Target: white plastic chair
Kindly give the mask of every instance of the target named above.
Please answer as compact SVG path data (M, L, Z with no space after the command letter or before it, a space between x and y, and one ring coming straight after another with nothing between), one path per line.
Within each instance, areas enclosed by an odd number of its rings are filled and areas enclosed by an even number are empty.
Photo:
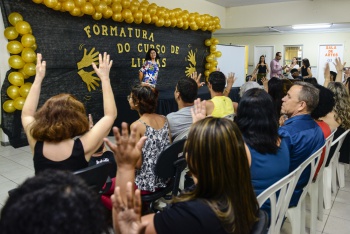
M317 217L321 222L323 219L323 172L329 153L334 136L335 131L333 131L330 136L328 136L325 143L324 158L324 159L321 166L316 178L315 179L315 174L313 177L314 179L310 185L309 188L308 192L310 197L311 208L310 227L310 232L311 234L315 234L316 233L316 229Z
M276 234L280 233L281 226L287 211L290 200L296 185L297 178L297 174L300 167L299 167L290 173L286 176L275 183L268 188L257 197L258 202L260 207L263 205L266 200L270 199L270 210L271 208L270 217L270 225L268 233L272 234Z
M349 165L348 164L340 163L339 161L340 153L339 151L337 156L338 158L335 162L334 160L335 166L334 166L336 169L339 186L341 188L345 187L345 165ZM347 134L344 139L343 144L347 144L350 142L346 141ZM347 131L349 131L348 129Z
M292 233L295 234L301 234L305 233L305 197L309 188L309 186L311 183L315 172L318 165L320 161L319 159L325 146L325 143L322 147L315 152L307 159L300 165L300 169L298 172L297 176L298 180L303 171L310 165L311 167L310 172L310 176L307 184L304 186L303 191L299 199L297 206L295 207L288 208L287 213L287 217L288 217L292 227Z
M336 150L335 150L332 158L328 166L324 168L323 181L323 185L324 205L325 209L330 209L331 207L331 191L335 192L337 187L336 180L336 166L339 159L339 152L342 145L346 136L350 130L345 131L345 132L332 142L331 146L334 146L337 142L338 144Z

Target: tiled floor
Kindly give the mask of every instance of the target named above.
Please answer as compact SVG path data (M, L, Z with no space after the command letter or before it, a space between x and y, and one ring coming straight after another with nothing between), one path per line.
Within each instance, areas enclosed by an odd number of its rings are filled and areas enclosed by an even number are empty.
M0 208L2 208L8 196L8 191L16 187L17 185L22 183L26 178L34 175L32 155L28 146L16 149L11 146L0 146ZM336 194L332 197L333 201L332 208L324 211L324 215L323 222L317 221L317 234L350 234L350 173L348 172L345 179L345 187L338 190ZM283 234L287 234L291 233L291 226L287 219L282 228L281 233ZM309 211L307 210L306 217L309 218ZM307 200L307 208L308 210L308 198ZM306 230L309 231L308 227Z

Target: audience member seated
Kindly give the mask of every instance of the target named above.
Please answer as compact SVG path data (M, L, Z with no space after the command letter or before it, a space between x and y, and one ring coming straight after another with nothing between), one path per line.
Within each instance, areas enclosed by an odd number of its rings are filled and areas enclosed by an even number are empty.
M178 112L173 112L167 115L167 119L169 124L170 131L172 139L176 138L180 133L189 128L192 123L191 109L197 96L198 90L197 84L194 79L185 77L186 78L180 78L175 88L174 97L178 105Z
M102 82L104 115L90 130L88 120L85 109L83 104L73 96L69 94L60 94L53 97L46 101L42 107L36 112L38 104L42 82L44 78L46 69L46 62L42 60L42 55L38 53L37 57L36 76L25 103L22 112L22 124L28 140L31 150L34 155L34 168L36 174L41 171L50 168L74 171L87 167L92 154L102 145L103 138L107 136L114 122L117 115L117 111L114 97L110 82L109 73L112 66L109 54L99 55L99 68L93 62L92 66ZM78 138L73 140L74 136Z
M261 89L255 88L246 91L240 101L238 112L235 120L243 135L245 143L248 145L251 155L251 167L250 167L252 183L257 196L273 184L281 179L289 173L289 153L286 140L278 135L278 119L274 109L272 99L268 93ZM270 213L270 203L268 200L262 207L267 213Z
M158 157L165 147L170 144L170 137L169 126L166 117L155 113L158 99L158 90L146 85L137 85L132 88L130 95L128 97L129 104L132 110L136 110L139 114L140 118L131 124L131 128L137 129L136 136L137 141L142 137L146 135L147 139L142 149L142 157L140 157L135 167L137 168L135 181L136 186L145 193L153 192L158 188L165 187L167 181L156 177L154 173L154 168Z
M292 78L294 79L298 79L298 80L302 81L303 78L300 76L300 73L298 69L297 68L293 68L290 72Z
M206 112L208 116L218 117L219 118L234 114L234 110L232 100L228 97L227 97L229 93L234 82L234 74L231 72L227 80L227 86L225 90L226 81L226 77L222 72L218 71L213 71L209 76L208 88L211 95L211 99L206 102Z
M275 112L278 117L279 118L281 114L282 99L287 93L291 86L293 85L292 82L287 79L271 78L268 82L268 92L269 94L272 98L274 106Z
M28 179L13 192L6 202L1 211L0 227L1 233L6 234L20 233L22 234L45 233L83 233L98 234L109 233L108 227L102 206L98 199L97 194L91 191L80 177L73 175L72 172L49 169L40 173L36 176Z
M283 101L281 111L287 118L279 129L279 135L285 138L290 152L290 163L289 172L292 172L310 156L315 152L322 147L325 141L321 128L318 125L312 118L310 114L317 106L319 97L319 90L310 84L303 82L296 82L289 90L286 96L281 100ZM297 206L303 188L307 183L310 176L310 168L307 168L301 175L295 189L290 203L290 207Z
M315 77L311 77L309 78L304 78L303 81L309 83L313 85L317 85L318 83L316 78Z
M319 100L318 104L315 109L311 112L311 116L316 122L320 127L323 133L325 140L331 133L331 129L328 124L321 119L321 118L325 116L332 111L335 104L334 96L333 92L326 88L320 85L315 85L315 86L319 91ZM325 153L325 149L324 149L320 159L321 160L315 173L315 180L317 175L320 168L321 168Z
M193 175L196 186L191 190L174 199L171 207L161 212L140 217L140 208L141 204L140 191L136 189L136 198L133 197L134 189L132 184L135 174L134 168L141 157L141 149L146 138L142 137L137 143L136 134L137 128L132 127L131 135L128 141L122 138L117 128L113 129L115 136L116 144L106 140L107 144L114 152L118 166L115 193L112 197L113 203L113 218L116 232L129 233L129 224L133 226L144 225L146 233L249 233L257 217L259 206L251 182L248 160L242 136L236 124L225 118L217 118L209 117L192 124L184 150L188 166ZM124 137L128 135L127 124L122 123L122 133ZM132 212L130 218L125 220L124 212Z
M328 122L334 127L338 126L334 135L334 140L336 139L343 133L350 128L350 97L345 87L342 83L338 82L329 82L328 87L334 94L335 105L332 114L326 117L323 121ZM344 141L342 146L340 150L340 154L339 161L343 163L349 163L350 151L350 135L348 134ZM327 167L334 154L335 149L337 145L334 145L331 149L326 164Z

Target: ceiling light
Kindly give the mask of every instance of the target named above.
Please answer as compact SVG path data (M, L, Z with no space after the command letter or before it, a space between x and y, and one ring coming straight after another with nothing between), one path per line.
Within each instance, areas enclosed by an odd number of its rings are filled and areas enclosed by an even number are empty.
M295 29L316 29L329 28L333 25L329 23L326 24L306 24L296 25L292 25L292 28Z

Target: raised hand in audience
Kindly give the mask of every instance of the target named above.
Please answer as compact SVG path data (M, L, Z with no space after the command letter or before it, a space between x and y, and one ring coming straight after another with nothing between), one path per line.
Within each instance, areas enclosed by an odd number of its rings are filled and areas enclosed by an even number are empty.
M330 81L330 68L329 63L326 63L326 65L324 71L324 87L328 87L328 85Z
M262 77L261 80L263 84L264 88L265 91L268 92L268 81L269 81L266 77Z
M205 100L201 102L200 98L198 98L194 101L194 105L192 109L191 107L191 112L193 121L192 122L194 123L200 120L205 118L206 116L206 102Z
M206 82L200 82L201 74L201 72L198 76L197 72L193 72L191 75L191 78L196 81L197 84L199 88L203 86L205 83Z
M141 199L140 190L137 188L134 195L134 189L132 183L128 182L126 188L127 201L126 206L122 201L122 199L120 191L120 187L116 187L114 191L114 195L111 197L113 205L113 223L118 224L117 228L115 225L114 229L120 233L125 234L123 233L134 234L144 234L148 223L141 223Z
M338 82L342 82L343 72L343 70L346 64L346 63L345 61L342 65L341 59L339 57L335 59L335 63L334 61L333 63L337 71L337 75L335 81Z

